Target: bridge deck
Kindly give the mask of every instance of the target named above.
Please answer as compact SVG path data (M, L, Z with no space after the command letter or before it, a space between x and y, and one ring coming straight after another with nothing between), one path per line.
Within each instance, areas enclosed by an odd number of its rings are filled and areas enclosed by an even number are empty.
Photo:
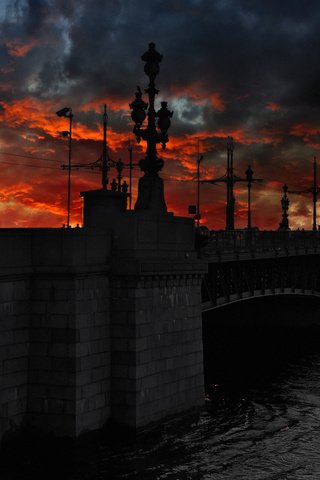
M290 232L259 232L236 231L232 232L212 232L205 247L201 249L200 256L208 262L208 272L205 276L202 287L202 311L207 311L234 302L260 296L284 294L320 295L320 232Z

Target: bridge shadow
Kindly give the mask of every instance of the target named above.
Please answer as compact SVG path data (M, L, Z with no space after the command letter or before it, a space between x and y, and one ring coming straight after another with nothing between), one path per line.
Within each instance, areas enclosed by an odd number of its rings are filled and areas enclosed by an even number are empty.
M289 363L302 356L320 352L319 336L320 332L320 298L289 295L256 298L232 304L203 313L203 334L205 385L206 393L210 398L218 397L222 398L224 393L242 395L248 388L266 385L283 373Z

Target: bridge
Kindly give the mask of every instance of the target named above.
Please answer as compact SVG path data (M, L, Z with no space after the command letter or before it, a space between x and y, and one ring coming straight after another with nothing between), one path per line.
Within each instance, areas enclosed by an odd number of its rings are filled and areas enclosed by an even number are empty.
M165 149L172 115L164 101L157 113L154 108L155 97L158 93L154 83L162 57L151 43L142 58L149 81L147 103L142 100L142 90L138 86L135 99L130 105L136 138L147 141L146 156L139 162L143 175L139 180L138 195L134 210L127 210L127 194L119 182L107 189L108 159L104 142L101 189L83 192L83 228L0 229L0 440L22 428L36 428L46 433L74 438L88 431L110 426L114 422L133 429L144 427L203 404L204 398L202 314L232 302L260 296L292 293L318 295L320 290L320 232L294 232L284 228L288 222L282 222L282 231L232 230L206 233L189 218L177 217L166 210L163 181L159 175L164 161L157 156L156 144L160 142ZM143 129L142 124L148 116L148 127ZM282 217L287 220L286 208Z
M320 231L280 231L236 230L234 231L212 231L207 237L207 243L200 251L200 257L208 261L208 272L204 277L202 285L202 311L208 311L235 301L239 301L255 297L270 295L289 294L311 295L316 296L320 295Z
M112 421L137 429L202 404L204 399L202 317L204 313L214 319L215 309L233 302L267 295L300 294L318 296L320 291L320 232L267 231L233 231L211 232L206 245L197 253L195 249L195 228L192 220L170 215L131 212L125 209L125 197L119 192L90 191L85 193L85 226L77 229L1 229L0 234L0 331L0 403L1 437L25 425L59 435L75 437L86 431L99 428Z

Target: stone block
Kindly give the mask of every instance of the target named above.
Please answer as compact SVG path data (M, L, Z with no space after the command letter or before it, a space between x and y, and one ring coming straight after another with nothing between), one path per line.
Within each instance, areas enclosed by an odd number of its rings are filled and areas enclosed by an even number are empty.
M109 379L110 375L110 366L108 365L103 365L103 366L95 368L90 370L90 381L93 382L97 382L103 379Z
M98 409L105 407L106 407L106 397L104 393L96 395L95 400L97 410Z
M19 358L15 358L4 361L4 374L9 374L9 375L16 372L26 372L28 367L27 366L27 359L26 357L23 357Z

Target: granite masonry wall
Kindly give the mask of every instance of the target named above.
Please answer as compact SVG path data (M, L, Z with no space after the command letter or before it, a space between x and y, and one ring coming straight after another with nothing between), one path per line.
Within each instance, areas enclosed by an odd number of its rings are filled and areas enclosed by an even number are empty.
M1 275L0 278L0 440L6 431L13 431L23 424L26 414L27 402L29 335L29 278L22 273L12 272L11 275Z
M0 258L0 438L6 433L12 433L21 426L30 425L58 435L75 436L85 431L102 427L110 413L110 351L109 262L111 239L110 232L102 229L89 231L80 229L34 229L19 230L1 230L0 244L3 248Z
M99 428L104 424L110 413L110 324L109 301L109 279L107 274L102 272L69 273L38 276L33 282L33 294L31 311L28 392L28 422L42 429L60 435L76 436L85 431Z
M117 422L138 428L158 420L170 414L181 412L203 403L203 370L202 331L199 323L201 303L200 298L201 274L168 274L122 277L113 280L113 300L112 307L113 313L112 336L112 388L113 392L112 415Z

